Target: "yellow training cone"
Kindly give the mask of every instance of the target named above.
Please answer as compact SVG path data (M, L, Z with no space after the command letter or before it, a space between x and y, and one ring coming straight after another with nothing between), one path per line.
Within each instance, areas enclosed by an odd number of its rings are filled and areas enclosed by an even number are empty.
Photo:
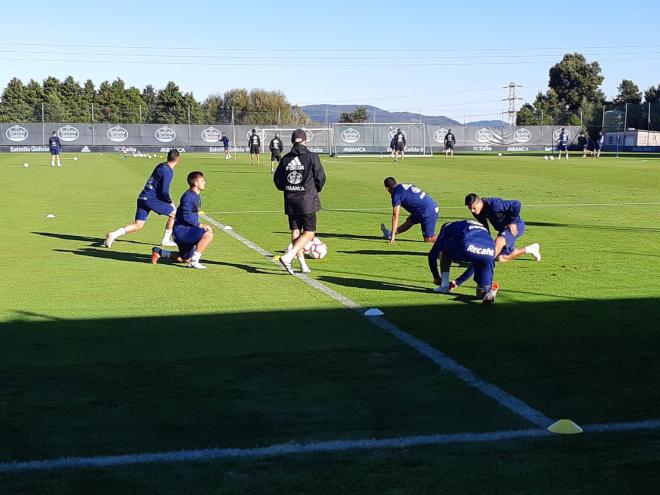
M548 427L548 431L558 434L578 434L583 432L583 429L572 421L568 419L560 419L553 424Z

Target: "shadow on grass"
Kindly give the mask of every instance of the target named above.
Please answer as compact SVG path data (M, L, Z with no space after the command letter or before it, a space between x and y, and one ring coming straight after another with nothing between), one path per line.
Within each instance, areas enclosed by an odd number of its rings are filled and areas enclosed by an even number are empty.
M555 228L559 227L564 228L570 228L585 229L603 231L631 232L650 233L660 233L660 228L648 227L618 226L604 225L594 224L590 225L578 224L543 222L525 221L526 226L548 227Z
M394 250L389 250L386 246L381 250L355 250L351 251L337 250L338 253L348 254L369 255L386 255L399 255L403 256L407 255L414 256L422 256L427 257L429 253L423 252L410 251ZM429 243L429 249L431 246Z
M432 292L432 288L428 287L423 287L397 283L359 278L359 279L322 275L317 278L320 281L342 286L378 290L428 293Z
M49 232L31 232L34 234L64 240L83 242L89 242L91 246L96 247L102 247L105 241L105 237L102 238L59 233ZM138 241L122 239L115 242L120 243L126 243L144 245L154 245L147 243Z
M54 249L54 251L62 253L68 253L77 255L121 261L147 264L151 264L151 255L147 254L117 251L112 249L104 249L83 248L75 250ZM225 266L242 270L249 273L262 274L286 274L281 270L274 269L272 270L265 270L255 266L221 261L210 260L203 258L201 263L210 265ZM185 268L187 267L184 263L178 263L173 260L160 258L158 265L168 265Z

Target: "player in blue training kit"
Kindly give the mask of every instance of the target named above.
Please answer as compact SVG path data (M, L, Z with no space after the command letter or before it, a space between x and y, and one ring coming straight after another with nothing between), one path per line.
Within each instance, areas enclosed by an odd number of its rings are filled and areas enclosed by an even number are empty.
M515 248L516 239L524 234L525 224L520 217L521 205L520 201L514 200L505 200L496 197L488 198L482 198L474 193L466 195L465 204L473 215L485 228L489 230L488 221L497 230L497 236L495 242L495 258L501 262L511 261L524 254L531 254L537 261L541 261L540 246L537 242L523 248Z
M558 138L559 144L559 159L561 159L562 151L564 151L567 161L569 157L568 149L569 139L569 135L565 128L562 128Z
M53 131L52 135L49 139L48 144L51 156L51 167L55 167L55 158L57 158L57 166L61 168L60 153L62 147L60 139L55 131Z
M160 215L168 215L165 232L161 244L165 246L177 246L171 239L176 209L174 203L169 194L169 190L173 175L173 171L179 160L179 152L175 149L168 151L167 162L158 164L154 169L138 197L134 222L109 233L106 236L105 246L110 248L115 240L123 235L141 230L145 223L150 212L153 211Z
M393 211L391 230L386 229L385 224L381 223L381 230L385 239L388 239L391 244L395 243L396 235L404 232L410 229L414 224L421 224L422 233L425 242L432 242L436 241L435 228L439 213L439 209L435 202L429 195L413 184L397 184L393 177L389 177L384 180L385 189L391 194ZM402 225L398 226L401 206L411 214Z
M483 303L493 303L499 286L493 281L495 265L495 244L486 228L477 221L473 220L463 220L444 224L428 256L428 264L436 286L433 292L448 293L472 277L477 285L477 296L482 298ZM452 261L460 261L469 263L467 270L458 278L454 281L449 281L449 272ZM438 273L437 260L441 255L441 273Z
M229 140L225 133L223 131L221 139L223 146L226 160L231 159L231 155L230 151Z
M187 177L187 181L190 187L181 197L174 225L174 238L179 249L177 253L157 247L152 247L151 264L156 264L161 257L172 259L182 262L187 262L188 268L201 269L206 269L206 266L200 263L200 258L213 239L213 233L210 226L200 223L198 216L201 204L200 193L205 190L205 178L203 172L190 172Z

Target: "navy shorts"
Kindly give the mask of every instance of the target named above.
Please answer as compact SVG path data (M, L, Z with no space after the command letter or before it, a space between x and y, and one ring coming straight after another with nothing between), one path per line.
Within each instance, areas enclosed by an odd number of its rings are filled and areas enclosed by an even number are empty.
M173 230L173 236L176 243L179 248L179 256L185 259L189 259L193 256L196 246L206 232L202 227L180 226L175 226Z
M50 149L50 154L53 155L58 155L60 154L60 150L58 149Z
M405 151L404 150L405 145L401 143L398 143L396 146L396 151L401 152Z
M454 144L451 142L447 142L445 145L445 150L453 150L454 148Z
M568 151L568 146L566 145L559 145L559 151Z
M146 221L150 212L153 211L160 215L166 215L168 216L174 213L175 209L171 204L157 199L142 199L138 198L135 216L135 221Z
M277 153L272 153L271 156L271 161L274 161L279 163L281 159L281 154Z
M409 217L414 224L419 223L424 237L427 238L433 237L435 234L435 229L437 221L439 214L439 209L437 206L434 210L430 210L422 214L414 214Z
M506 243L502 250L500 254L507 255L511 254L515 248L516 239L520 237L524 234L525 230L525 226L524 222L520 221L516 223L518 231L518 235L514 236L511 232L508 227L503 231L498 234L498 237L502 237L505 239Z
M250 154L260 154L260 147L258 146L250 146Z

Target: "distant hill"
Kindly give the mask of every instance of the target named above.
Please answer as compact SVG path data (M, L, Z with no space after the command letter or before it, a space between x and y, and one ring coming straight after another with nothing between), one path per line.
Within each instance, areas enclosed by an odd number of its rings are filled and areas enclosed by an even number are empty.
M315 121L320 122L326 122L326 111L329 123L338 123L342 113L354 111L359 105L340 105L319 104L311 105L301 106L302 111ZM420 122L420 114L411 112L390 112L374 106L369 105L365 105L369 113L369 121L373 121L374 114L377 122L392 122L394 123L415 122ZM445 116L432 116L422 114L421 118L422 122L430 125L453 126L458 126L462 124L455 120ZM493 120L491 121L481 121L468 123L468 125L473 125L487 127L495 127L504 125L503 121Z

